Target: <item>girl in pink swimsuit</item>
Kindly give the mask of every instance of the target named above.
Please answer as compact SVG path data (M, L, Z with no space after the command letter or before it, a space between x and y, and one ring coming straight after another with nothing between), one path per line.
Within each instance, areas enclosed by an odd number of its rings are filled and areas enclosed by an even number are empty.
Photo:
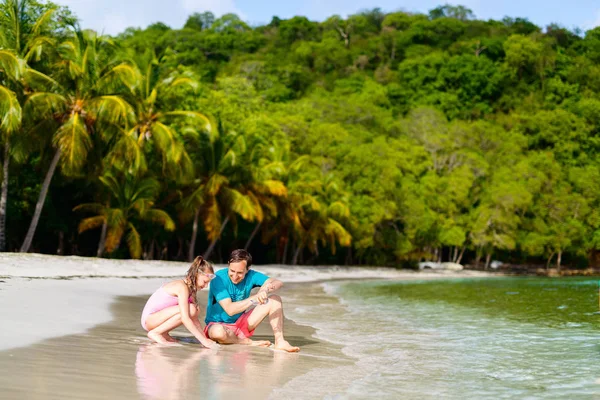
M217 343L206 337L198 319L199 308L196 297L197 291L205 288L214 276L214 271L211 264L199 256L194 261L188 270L186 276L183 280L177 280L166 283L151 295L142 311L141 322L142 327L147 331L150 339L161 344L177 343L178 342L167 333L183 324L198 340L202 345L212 348L220 347Z

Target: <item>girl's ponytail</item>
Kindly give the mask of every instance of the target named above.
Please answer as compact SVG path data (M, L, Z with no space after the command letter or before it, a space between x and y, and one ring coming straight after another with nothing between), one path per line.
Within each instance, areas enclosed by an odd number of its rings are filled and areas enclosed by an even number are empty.
M199 272L208 273L214 273L213 267L208 261L204 260L202 256L197 256L194 260L192 264L189 268L186 275L185 282L189 290L189 292L192 297L195 306L198 307L197 298L196 299L197 291L197 276Z

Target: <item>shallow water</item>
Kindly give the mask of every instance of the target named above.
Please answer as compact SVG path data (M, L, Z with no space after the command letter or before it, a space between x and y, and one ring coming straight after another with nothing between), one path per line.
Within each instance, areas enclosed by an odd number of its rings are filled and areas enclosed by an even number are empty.
M316 310L296 309L292 318L318 328L317 337L345 345L343 352L358 359L356 367L336 370L339 391L332 398L368 399L373 398L597 398L600 394L600 347L598 331L600 315L593 313L598 311L598 281L586 279L559 279L501 278L497 279L456 279L444 281L333 283L322 284L327 291L339 297L340 304L323 305L321 318ZM298 386L308 383L298 378Z

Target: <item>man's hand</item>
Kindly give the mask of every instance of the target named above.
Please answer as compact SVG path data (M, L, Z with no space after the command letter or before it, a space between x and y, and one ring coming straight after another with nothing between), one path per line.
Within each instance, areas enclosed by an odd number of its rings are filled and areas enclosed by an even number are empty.
M266 291L260 290L255 296L256 301L260 304L265 304L268 300L268 292Z

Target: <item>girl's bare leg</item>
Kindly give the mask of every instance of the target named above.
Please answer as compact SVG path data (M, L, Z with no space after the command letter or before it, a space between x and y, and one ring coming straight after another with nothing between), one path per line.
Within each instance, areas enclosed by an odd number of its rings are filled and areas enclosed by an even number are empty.
M181 316L179 306L172 306L159 311L148 316L146 320L146 326L149 330L147 336L152 340L160 344L178 343L178 342L167 333L176 328L182 324ZM192 304L190 304L190 316L193 318L197 316L198 312L197 308Z

